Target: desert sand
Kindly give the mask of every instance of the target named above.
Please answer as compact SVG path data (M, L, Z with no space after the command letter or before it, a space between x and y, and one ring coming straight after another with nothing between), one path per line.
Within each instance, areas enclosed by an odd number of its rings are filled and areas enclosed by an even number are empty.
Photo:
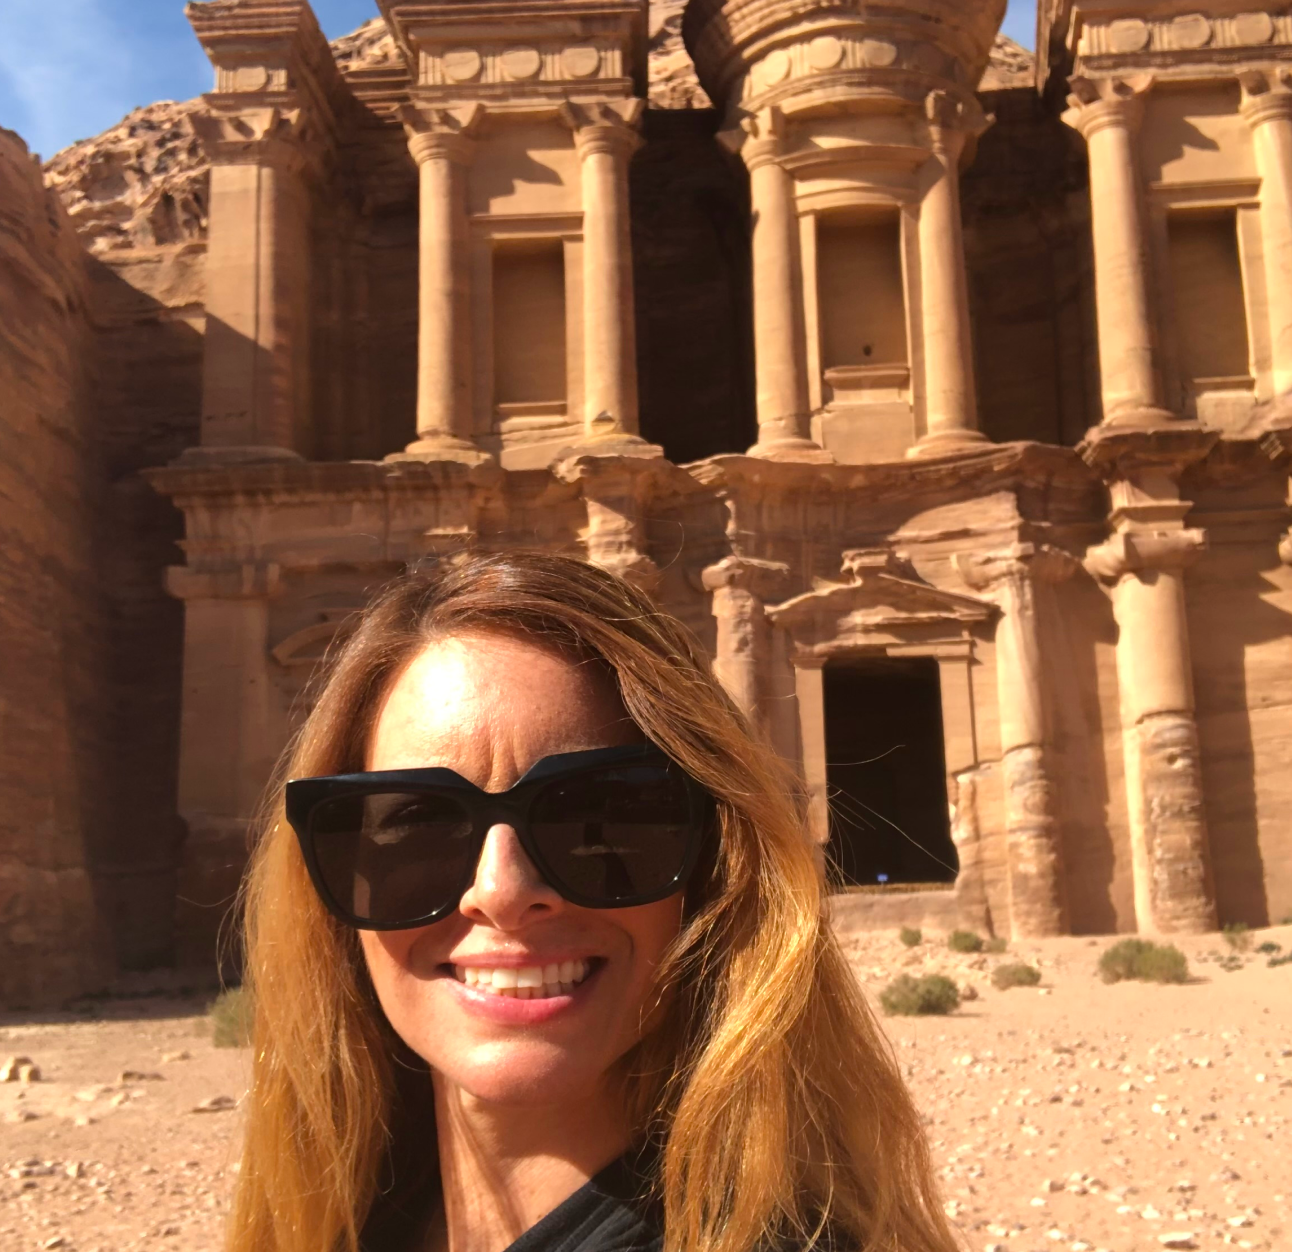
M973 995L951 1017L883 1019L924 1116L948 1212L974 1252L1147 1252L1163 1248L1292 1247L1292 1172L1284 1155L1292 1100L1292 964L1273 967L1254 947L1268 941L1292 950L1292 925L1252 933L1250 950L1236 959L1218 935L1182 940L1194 977L1188 985L1101 984L1094 963L1111 940L1072 938L1017 944L1005 955L958 956L933 936L909 951L890 933L848 938L845 943L871 999L900 971L946 973ZM0 1248L7 1252L115 1252L172 1246L190 1252L216 1252L234 1177L249 1052L212 1046L203 997L169 995L87 1001L55 1014L0 1016L0 1057L28 1056L40 1067L40 1082L0 1084ZM996 963L1034 961L1043 973L1042 987L996 991L989 978Z

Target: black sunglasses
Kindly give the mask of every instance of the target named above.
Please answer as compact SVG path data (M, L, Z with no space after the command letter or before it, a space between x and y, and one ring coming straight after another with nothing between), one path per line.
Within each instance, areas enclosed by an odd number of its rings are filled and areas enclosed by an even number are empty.
M514 828L525 852L548 884L570 903L589 908L622 908L655 902L680 890L696 863L713 804L710 794L656 746L642 745L559 754L540 759L509 791L488 794L450 769L431 768L298 779L286 783L286 815L296 833L310 876L324 904L341 922L360 929L391 930L427 925L450 915L473 880L484 839L491 826L502 823Z

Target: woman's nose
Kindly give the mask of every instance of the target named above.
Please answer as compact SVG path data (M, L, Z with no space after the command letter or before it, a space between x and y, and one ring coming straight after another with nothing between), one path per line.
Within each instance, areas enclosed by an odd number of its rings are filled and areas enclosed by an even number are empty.
M503 930L514 930L558 911L564 904L562 897L545 881L524 850L515 831L510 825L499 824L490 828L483 843L474 879L459 903L460 914L475 922Z

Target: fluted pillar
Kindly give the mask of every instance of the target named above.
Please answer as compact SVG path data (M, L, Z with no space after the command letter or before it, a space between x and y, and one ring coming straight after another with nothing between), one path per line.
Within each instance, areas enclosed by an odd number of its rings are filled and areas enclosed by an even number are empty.
M771 625L765 614L765 602L782 587L789 574L789 567L782 563L735 556L729 556L702 571L703 586L711 595L711 609L716 622L716 650L713 665L714 674L754 726L765 728L766 714L763 705L764 689L772 663L771 650Z
M304 182L307 154L300 135L300 110L254 106L231 112L193 114L193 125L212 163L209 198L209 235L205 266L206 282L201 447L186 452L184 460L239 460L296 459L309 405L309 198Z
M1184 571L1206 544L1205 531L1183 528L1188 502L1171 507L1158 502L1123 507L1118 523L1121 528L1107 542L1087 553L1086 568L1111 586L1113 608L1118 627L1117 660L1131 837L1135 911L1139 931L1146 933L1200 932L1215 929L1217 922L1213 892L1185 604Z
M417 438L392 459L479 461L488 457L473 441L470 387L469 282L465 171L475 149L471 136L483 113L481 106L423 109L409 104L400 112L409 136L409 147L419 171L419 312L417 407Z
M1088 147L1097 318L1104 424L1151 427L1176 418L1161 404L1161 387L1150 298L1150 275L1135 137L1143 110L1143 95L1152 85L1151 75L1127 79L1072 79L1068 110L1062 119L1084 136Z
M967 138L962 104L945 92L933 92L925 101L933 153L922 171L924 182L919 216L920 288L926 422L925 433L909 454L916 457L936 455L987 442L977 428L977 407L959 192L959 163Z
M752 217L752 271L758 440L749 455L786 460L827 461L832 459L810 436L811 418L807 372L799 234L793 176L780 160L786 122L778 109L770 108L745 121L741 154L749 170Z
M997 553L958 556L956 563L969 585L989 596L1000 610L994 635L1002 770L1004 786L1011 937L1018 939L1065 934L1069 928L1065 896L1062 835L1050 740L1045 675L1036 601L1037 582L1054 582L1070 574L1076 562L1062 552L1028 543Z
M628 173L631 156L641 143L638 127L644 104L642 100L630 100L563 106L562 116L573 131L580 159L583 214L584 431L585 441L633 441L639 437L635 333Z
M1242 114L1252 130L1257 167L1261 177L1260 218L1271 351L1273 395L1282 417L1292 419L1292 87L1292 71L1282 68L1276 71L1249 71L1240 75L1243 91Z

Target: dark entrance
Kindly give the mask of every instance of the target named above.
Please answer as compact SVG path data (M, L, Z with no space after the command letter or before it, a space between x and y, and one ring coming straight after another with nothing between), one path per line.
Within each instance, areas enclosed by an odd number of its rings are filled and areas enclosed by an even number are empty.
M831 813L830 853L837 876L845 886L950 882L956 878L958 861L950 835L938 663L935 659L876 657L828 664L824 671L827 772Z

